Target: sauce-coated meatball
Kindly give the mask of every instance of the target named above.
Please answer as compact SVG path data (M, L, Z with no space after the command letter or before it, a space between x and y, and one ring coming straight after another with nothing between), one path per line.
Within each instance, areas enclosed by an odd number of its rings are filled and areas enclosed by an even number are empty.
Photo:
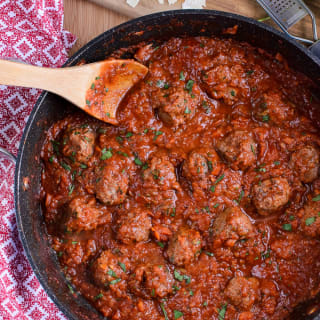
M200 90L198 86L193 82L191 90L186 90L183 86L174 87L170 87L167 91L166 89L166 94L161 96L158 103L160 104L158 111L159 118L165 123L172 126L177 126L187 121L192 118L196 111L197 106L200 101Z
M309 145L303 147L292 153L290 160L289 165L298 175L301 181L307 183L311 182L316 179L318 175L319 165L319 151L313 146Z
M144 183L144 188L154 188L156 187L161 190L179 189L179 185L177 181L176 173L175 172L175 168L167 156L156 156L151 159L149 168L145 170L143 175Z
M249 92L249 87L247 83L247 79L246 74L242 66L238 64L231 66L225 65L219 65L208 71L203 75L203 81L206 83L208 94L215 99L223 99L224 103L228 105L232 105L238 101L239 99L247 96Z
M124 262L119 255L119 257L113 254L111 250L104 250L100 255L93 263L91 267L92 277L95 283L99 286L103 288L110 288L118 297L122 296L126 289L126 283L127 275L121 267L121 262L124 266Z
M146 298L153 297L158 297L162 298L170 294L173 290L174 279L168 268L165 264L149 264L145 265L142 265L135 269L134 273L131 277L129 281L129 286L130 290L139 295Z
M244 170L250 166L255 162L256 158L255 154L255 150L257 150L257 146L251 133L243 130L236 130L231 132L222 138L217 144L218 149L224 157L230 164L233 169L237 170L239 169Z
M220 172L221 168L220 160L217 154L214 149L208 148L201 148L192 151L188 156L187 160L183 163L183 175L187 177L190 181L194 180L194 181L205 178L207 175L211 174L216 175Z
M66 132L63 139L63 143L64 145L63 150L63 154L68 157L82 163L86 163L92 156L94 152L94 146L96 134L91 128L87 127L79 127Z
M303 216L301 220L301 227L305 235L313 237L320 236L320 202L318 201L313 201L312 199L307 202L303 208L302 213L303 211Z
M250 220L247 215L242 212L238 207L233 207L227 209L223 212L219 214L219 215L215 220L213 226L213 233L214 237L221 240L221 241L234 240L244 239L249 237L253 235L253 226Z
M118 226L117 238L124 243L128 244L134 242L148 241L150 232L152 226L151 219L151 213L145 210L140 209L136 209L124 214L123 213L117 221Z
M202 240L199 232L195 230L186 227L182 227L176 232L170 240L167 252L170 262L178 266L183 266L188 264L195 260L200 253L202 245Z
M294 111L294 105L289 102L285 100L281 93L276 91L272 91L264 94L262 100L259 101L254 111L255 117L259 120L266 123L274 123L278 125L282 125L286 123L284 122L293 120L295 112Z
M126 196L127 188L128 190L129 179L127 167L127 162L119 160L115 157L114 159L108 159L106 164L101 171L101 167L97 168L96 196L99 200L105 204L110 205L114 205L119 204L123 202Z
M254 303L259 299L259 280L253 277L249 278L239 277L235 277L230 280L227 286L225 291L225 295L229 298L232 304L244 310L249 310Z
M273 178L267 179L253 186L253 201L260 215L268 215L280 209L285 206L288 202L291 194L291 188L286 178L280 177Z
M103 206L97 203L95 198L90 196L80 196L73 199L69 204L67 212L67 219L65 225L68 231L94 230L98 225L100 225L110 222L112 217L110 212Z

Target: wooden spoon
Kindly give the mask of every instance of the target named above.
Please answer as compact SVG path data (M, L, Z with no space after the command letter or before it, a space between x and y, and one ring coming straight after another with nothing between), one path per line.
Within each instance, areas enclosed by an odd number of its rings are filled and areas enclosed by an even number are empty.
M117 109L121 101L133 85L144 78L148 71L147 67L133 60L108 60L79 66L62 68L57 69L40 67L4 60L0 60L0 84L28 87L32 87L50 91L63 97L91 115L105 122L113 124L117 124L116 115Z

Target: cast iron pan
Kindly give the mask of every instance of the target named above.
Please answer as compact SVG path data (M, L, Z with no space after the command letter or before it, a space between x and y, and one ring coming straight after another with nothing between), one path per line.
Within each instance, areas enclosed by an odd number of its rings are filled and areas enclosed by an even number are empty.
M95 320L104 318L88 304L85 299L69 290L67 281L60 270L56 256L50 245L47 234L38 197L40 188L41 164L39 157L46 131L53 123L76 110L72 105L51 93L44 92L40 96L28 120L20 145L15 174L15 203L18 229L22 243L29 261L38 279L50 297L67 317L74 320L86 319ZM185 11L179 10L150 15L133 20L107 31L90 42L67 61L66 66L73 65L84 59L88 63L103 59L117 49L134 45L142 41L153 41L160 42L176 36L209 36L218 35L224 37L231 37L240 41L244 41L273 53L279 52L287 59L290 66L297 70L302 72L312 79L320 86L320 61L305 48L272 28L251 19L229 13L201 10L191 10ZM317 305L317 301L310 301L292 312L292 319L320 319L316 317L320 312L316 311L311 315L307 315L311 306ZM237 34L233 36L222 35L222 30L235 24L239 26ZM25 177L29 177L29 185L24 185Z

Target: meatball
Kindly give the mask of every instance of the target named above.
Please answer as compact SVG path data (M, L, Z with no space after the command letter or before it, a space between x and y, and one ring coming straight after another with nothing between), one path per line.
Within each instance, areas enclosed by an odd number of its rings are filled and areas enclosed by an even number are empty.
M246 131L240 130L236 130L231 132L221 139L217 144L217 148L228 162L230 162L231 169L237 170L239 169L244 170L249 167L253 165L256 159L255 152L257 149L257 145L254 140L251 133Z
M110 205L116 205L122 203L126 197L126 193L128 189L129 181L129 177L127 168L127 162L114 157L114 159L108 159L106 164L104 167L100 167L96 169L97 176L95 188L96 196L99 200L105 204Z
M173 291L172 287L174 283L173 277L168 268L166 264L147 264L145 265L141 265L136 268L129 282L129 287L132 292L141 296L145 298L156 297L163 298L169 294Z
M145 170L143 175L144 185L145 188L152 188L156 187L160 190L179 189L180 187L177 181L177 178L175 172L175 168L167 156L156 156L152 158L148 169Z
M203 74L203 80L206 85L207 92L212 98L217 99L223 99L224 103L228 105L232 105L237 102L239 98L243 98L247 97L250 92L249 86L247 82L246 74L242 66L238 64L234 64L233 66L223 65L219 65L208 71Z
M188 90L185 88L180 86L176 87L171 87L167 90L165 95L161 94L161 96L158 102L159 106L158 111L159 118L165 123L171 126L178 126L185 122L193 117L200 102L200 90L198 86L190 80L188 83L193 85L190 85Z
M199 148L201 149L194 150L189 154L187 159L183 165L183 173L188 179L196 181L204 178L210 174L216 175L220 173L221 167L219 156L217 154L214 149L208 148Z
M308 236L315 237L320 236L320 203L319 201L315 201L309 200L305 205L303 208L302 213L303 211L303 216L301 220L301 227L305 235Z
M268 215L284 207L288 203L290 196L291 192L291 188L286 178L281 177L277 177L264 180L260 183L253 186L253 201L260 215Z
M143 186L142 197L149 203L155 204L162 210L166 210L175 207L175 203L177 199L176 190L180 190L180 186L177 180L175 172L175 168L167 156L156 156L152 158L150 163L149 168L144 171L143 176Z
M72 129L66 132L63 138L63 142L64 146L62 151L64 155L72 159L82 163L86 163L92 156L94 152L94 146L96 134L91 128L87 127L80 127Z
M126 281L122 281L127 279L127 275L123 267L125 265L121 258L113 254L111 250L104 250L100 255L93 263L91 267L92 277L96 285L105 288L109 287L118 297L122 296L126 289Z
M137 208L127 214L122 214L117 221L118 226L117 239L121 241L126 244L134 242L148 241L150 232L152 226L151 219L151 212Z
M263 95L263 99L259 101L257 105L253 111L257 119L263 122L272 122L276 124L281 125L285 124L285 121L289 121L293 120L294 116L294 105L289 102L284 101L281 93L276 91L270 91Z
M308 145L309 146L304 146L296 151L292 153L290 160L289 165L298 175L301 181L307 183L311 182L316 179L318 175L319 165L319 152L314 146Z
M103 206L97 203L95 198L91 196L78 196L80 197L73 198L71 202L69 203L67 211L66 221L64 225L68 231L94 230L97 226L108 223L110 222L112 217L110 212Z
M239 277L233 277L229 282L225 291L226 297L230 299L231 303L236 306L243 310L247 310L251 308L251 307L259 298L259 280L254 277L249 278Z
M223 212L218 215L213 224L213 235L216 239L220 239L221 241L234 240L244 239L249 237L253 235L253 226L250 220L247 215L242 212L239 207L233 207L227 209Z
M202 245L202 240L199 232L195 230L191 229L187 227L183 227L178 230L170 240L168 245L167 254L169 258L170 262L178 266L182 266L187 265L195 260L200 253Z

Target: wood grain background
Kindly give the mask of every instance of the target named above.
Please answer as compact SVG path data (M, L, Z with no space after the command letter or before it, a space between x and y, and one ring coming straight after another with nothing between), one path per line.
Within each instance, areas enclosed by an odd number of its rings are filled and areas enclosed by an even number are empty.
M75 52L90 40L99 34L113 27L134 17L154 12L175 9L181 7L182 0L178 0L177 4L171 6L167 5L159 5L157 0L141 0L136 8L132 8L126 4L126 0L91 0L91 2L86 0L64 0L65 12L65 28L73 33L78 37L78 41L69 54L71 54ZM264 10L259 6L255 0L207 0L207 9L211 9L231 12L258 19L263 18L267 16ZM292 28L292 32L300 36L312 39L311 19L305 18L298 24ZM317 17L318 29L320 33L320 0L305 0L305 2ZM265 23L275 26L275 24L270 20Z

